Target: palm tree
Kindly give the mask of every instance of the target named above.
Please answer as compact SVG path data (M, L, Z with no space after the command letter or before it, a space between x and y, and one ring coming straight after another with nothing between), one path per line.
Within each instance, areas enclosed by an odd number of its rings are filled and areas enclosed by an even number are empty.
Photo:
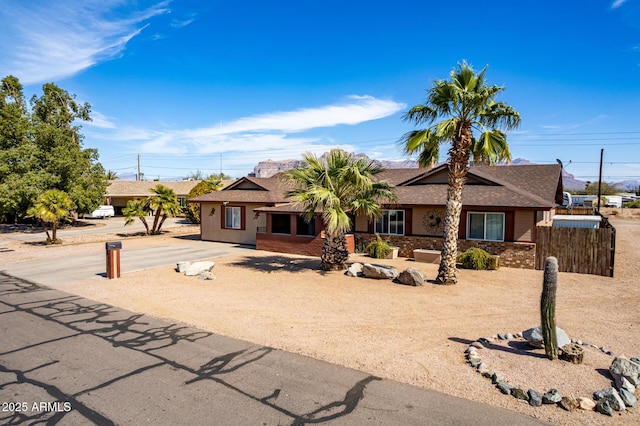
M391 185L386 182L374 181L374 177L384 171L382 167L371 161L355 158L350 154L338 149L332 149L326 157L326 163L310 152L303 155L305 166L287 171L284 175L298 188L287 192L287 197L296 197L296 203L304 206L304 218L308 221L313 220L317 212L321 214L325 230L325 239L323 243L321 259L321 267L324 271L345 269L348 256L345 233L351 228L351 220L349 214L364 214L370 218L378 216L381 211L380 201L396 201Z
M57 231L60 221L66 219L70 216L71 210L74 206L73 202L66 192L55 189L50 189L39 196L34 206L29 209L27 213L27 217L32 217L37 219L42 225L47 236L46 244L59 244L63 241L57 239ZM50 235L46 225L48 223L52 223L52 233Z
M149 205L151 209L155 211L155 215L153 225L151 231L152 234L160 234L161 228L164 222L168 216L177 216L180 212L180 205L175 192L170 188L160 184L159 184L151 190L152 194L149 198Z
M130 225L134 222L136 217L142 222L145 228L147 236L150 234L150 229L146 219L151 210L149 204L148 198L143 200L128 200L126 207L122 211L126 219L125 222L125 226Z
M448 182L443 249L438 274L436 281L443 284L455 284L457 280L456 258L457 254L457 240L462 204L462 192L471 159L477 163L493 165L505 160L510 162L510 154L505 134L501 130L516 129L520 122L520 114L510 106L502 102L496 102L495 97L505 88L498 86L488 86L484 79L486 67L476 74L471 66L464 62L451 72L451 80L437 80L427 92L427 102L414 106L405 114L404 119L415 124L428 124L429 128L407 132L399 141L408 155L419 153L418 160L420 166L425 167L435 164L438 160L440 145L447 142L452 143L448 153Z
M111 170L107 170L105 174L107 180L114 180L119 179L117 172Z

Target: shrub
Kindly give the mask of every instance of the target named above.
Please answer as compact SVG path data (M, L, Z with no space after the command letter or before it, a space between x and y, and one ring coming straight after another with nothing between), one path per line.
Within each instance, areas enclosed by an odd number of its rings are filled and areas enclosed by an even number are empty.
M366 248L367 253L372 257L379 259L383 259L387 257L387 256L392 250L390 245L386 241L382 240L379 234L376 234L376 240L372 241Z
M486 270L498 269L499 265L499 258L490 254L481 248L475 247L474 248L470 248L458 256L458 260L465 269Z

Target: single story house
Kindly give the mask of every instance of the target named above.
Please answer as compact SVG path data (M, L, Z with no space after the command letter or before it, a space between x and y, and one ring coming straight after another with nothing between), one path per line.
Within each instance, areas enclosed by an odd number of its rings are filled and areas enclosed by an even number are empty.
M459 230L459 251L475 246L482 247L491 254L500 255L502 264L511 267L535 268L536 226L549 224L557 206L562 204L563 191L560 165L555 165L475 166L470 168L462 196L463 206ZM198 197L188 201L201 203L201 239L205 240L255 245L257 249L320 256L324 234L320 214L308 224L300 215L302 208L284 196L291 184L278 175L268 178L243 177L220 191ZM399 256L411 257L415 248L442 250L447 183L447 166L445 164L431 169L388 169L378 177L394 185L397 201L394 205L385 205L381 217L375 220L360 216L354 217L353 233L356 247L360 248L374 238L376 233L400 248Z
M201 181L197 180L163 181L140 181L122 180L118 179L109 181L104 199L104 204L114 206L115 214L122 215L122 209L126 206L128 201L144 199L152 194L151 190L159 184L161 184L174 190L177 195L181 207L186 207L187 196L191 189ZM229 181L224 181L223 184L229 184Z

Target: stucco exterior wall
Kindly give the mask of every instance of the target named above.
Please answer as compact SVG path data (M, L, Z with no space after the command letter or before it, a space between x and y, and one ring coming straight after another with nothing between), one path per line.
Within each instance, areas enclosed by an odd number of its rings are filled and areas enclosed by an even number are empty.
M244 207L244 221L245 225L244 229L223 229L222 223L224 212L224 206L220 203L201 203L201 240L253 245L256 245L256 233L257 227L266 227L266 214L260 214L257 218L252 209L263 206L254 204L228 204L229 207Z
M445 207L414 207L412 217L412 229L413 235L426 236L442 236L444 232L444 225Z

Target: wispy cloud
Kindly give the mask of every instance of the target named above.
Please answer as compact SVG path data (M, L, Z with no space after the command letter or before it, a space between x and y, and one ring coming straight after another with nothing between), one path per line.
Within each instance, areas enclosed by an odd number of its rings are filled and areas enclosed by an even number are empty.
M626 1L627 0L614 0L611 6L612 10L613 9L617 8L623 5Z
M88 122L82 122L78 124L85 125L103 129L116 129L116 124L109 119L104 115L94 110L90 113L92 120Z
M129 142L130 147L144 153L169 154L207 154L229 152L247 152L265 151L275 158L278 152L287 152L288 157L306 151L323 152L333 145L331 140L313 135L313 130L343 125L354 125L390 116L404 109L407 105L390 100L380 99L369 96L349 96L342 102L318 107L268 113L245 117L229 122L196 129L171 129L149 130L128 128L101 135L102 138ZM346 149L354 147L342 146ZM134 148L135 141L139 143Z
M0 12L0 24L6 34L11 34L11 38L5 37L0 43L0 67L3 75L10 74L16 75L24 84L29 84L55 80L73 75L101 61L109 60L121 55L130 40L140 34L147 25L150 18L169 12L168 5L171 1L161 1L141 10L132 10L128 7L129 3L121 0L84 0L80 2L72 0L60 1L38 0L27 2L4 2Z

